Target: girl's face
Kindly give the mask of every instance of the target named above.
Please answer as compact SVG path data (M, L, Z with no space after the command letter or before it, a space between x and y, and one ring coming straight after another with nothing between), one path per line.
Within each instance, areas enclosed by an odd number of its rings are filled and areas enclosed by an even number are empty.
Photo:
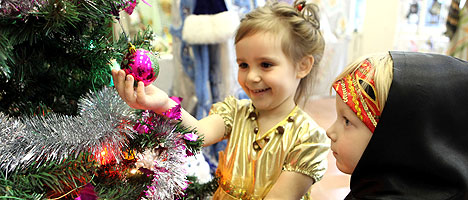
M367 127L357 116L346 103L344 103L340 96L336 94L336 107L337 119L327 131L327 135L331 140L331 149L336 160L336 165L339 170L347 174L352 174L372 136L372 132Z
M279 38L269 33L259 32L244 38L237 42L236 47L237 62L239 67L238 72L238 82L252 101L258 111L270 111L274 110L283 111L290 111L295 105L294 98L300 79L297 73L294 65L290 60L283 52L281 48L281 44Z

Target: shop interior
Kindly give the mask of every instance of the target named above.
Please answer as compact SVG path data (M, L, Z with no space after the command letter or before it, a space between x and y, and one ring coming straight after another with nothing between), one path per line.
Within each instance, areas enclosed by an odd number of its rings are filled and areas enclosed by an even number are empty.
M320 7L320 17L321 29L326 42L324 57L320 66L320 76L315 85L312 98L304 108L320 126L327 130L335 119L335 98L330 86L335 76L349 63L363 55L388 51L412 51L453 55L454 41L447 33L447 18L452 1L448 0L395 0L387 1L365 0L311 0ZM177 95L184 98L184 108L198 117L206 116L206 112L196 108L200 105L194 88L198 86L186 72L190 70L188 66L184 66L184 60L189 59L196 61L200 57L194 56L190 45L207 45L217 48L209 52L211 56L221 58L209 68L219 68L223 80L211 80L213 84L217 84L216 91L207 91L212 98L209 102L216 102L228 95L233 95L240 98L245 97L236 81L237 65L235 61L235 55L232 35L216 41L193 42L184 40L184 16L188 11L185 7L191 1L147 0L146 4L142 3L137 7L132 15L121 13L121 26L115 26L115 33L120 32L122 27L131 34L143 29L152 28L157 37L153 42L155 51L160 52L160 74L157 80L153 83L171 95ZM328 200L343 199L349 191L350 176L340 172L336 167L334 157L330 153L328 170L321 181L313 185L311 192L311 199ZM203 155L199 155L192 162L197 163L198 168L193 171L202 179L208 180L212 178L208 170L216 165L216 153L224 147L220 145L203 151ZM266 3L261 0L225 0L229 12L235 13L239 20L250 10ZM466 1L457 1L460 10ZM461 54L457 56L463 59L467 59ZM235 28L236 22L232 26L226 29Z

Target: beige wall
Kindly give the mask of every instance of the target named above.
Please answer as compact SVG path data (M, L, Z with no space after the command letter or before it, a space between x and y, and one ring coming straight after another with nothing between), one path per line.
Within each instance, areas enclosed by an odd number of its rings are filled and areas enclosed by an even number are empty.
M397 23L399 16L400 0L366 0L366 4L364 22L362 29L359 33L355 33L351 41L349 48L349 52L348 63L361 56L373 53L382 52L394 49L395 37L397 30Z

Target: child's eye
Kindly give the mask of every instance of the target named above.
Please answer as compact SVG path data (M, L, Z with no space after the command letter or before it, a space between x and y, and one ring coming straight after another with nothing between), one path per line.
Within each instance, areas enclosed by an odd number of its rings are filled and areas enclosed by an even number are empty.
M244 63L240 63L239 65L239 69L240 68L244 69L248 67L248 64Z
M261 65L261 67L265 68L269 68L269 67L273 66L273 64L265 62L262 62Z
M350 126L351 124L349 120L345 117L344 118L345 122L345 126Z

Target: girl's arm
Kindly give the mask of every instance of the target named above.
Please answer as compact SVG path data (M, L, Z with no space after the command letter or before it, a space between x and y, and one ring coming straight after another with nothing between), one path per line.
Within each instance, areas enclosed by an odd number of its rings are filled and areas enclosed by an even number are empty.
M301 199L303 195L305 195L313 183L313 179L306 175L297 172L283 171L278 179L268 194L264 199L267 200L296 200Z
M139 82L135 92L134 83L134 78L130 75L126 75L123 70L117 70L113 69L112 73L114 84L121 98L131 107L136 109L151 110L159 114L164 112L177 105L177 103L168 97L166 93L155 86L151 84L145 87L143 82ZM204 147L213 144L222 140L225 129L224 122L221 116L217 115L211 115L200 120L198 120L189 113L183 109L182 110L181 120L184 126L191 128L196 128L199 134L204 136Z
M210 115L200 120L198 120L187 112L182 109L182 124L188 127L195 127L199 134L204 136L204 142L203 146L208 146L216 143L222 140L224 136L225 127L223 118L217 114Z

